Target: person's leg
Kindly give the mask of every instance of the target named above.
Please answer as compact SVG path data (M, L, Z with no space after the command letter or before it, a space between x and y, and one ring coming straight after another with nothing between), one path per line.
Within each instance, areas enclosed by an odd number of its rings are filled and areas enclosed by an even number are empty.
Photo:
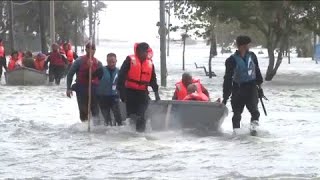
M122 119L121 114L119 101L117 100L115 100L112 104L111 108L114 116L114 118L118 126L121 126L122 124Z
M138 106L137 116L138 116L136 124L136 131L140 132L144 132L146 128L146 124L145 113L147 109L149 102L149 97L147 93L139 93L139 98L137 106Z
M85 94L78 91L76 93L78 105L80 117L80 119L83 123L84 122L88 120L87 105L87 99L85 95L83 95Z
M242 113L244 109L245 103L243 101L242 95L241 95L239 90L235 92L233 92L231 99L231 104L233 112L232 122L233 126L233 129L240 128L241 116Z
M54 66L49 66L49 83L53 83L55 77L54 74Z
M104 124L107 125L111 125L110 107L109 107L106 96L98 96L98 101L102 115L104 119Z
M92 113L93 121L97 124L95 125L100 125L101 121L100 123L99 112L99 107L96 94L95 92L95 88L93 85L92 89L91 98L91 104L90 109L91 107L91 115Z
M246 106L248 110L251 114L251 122L255 121L259 121L260 113L258 109L258 101L259 103L258 93L256 87L253 87L247 90L248 94L247 99Z

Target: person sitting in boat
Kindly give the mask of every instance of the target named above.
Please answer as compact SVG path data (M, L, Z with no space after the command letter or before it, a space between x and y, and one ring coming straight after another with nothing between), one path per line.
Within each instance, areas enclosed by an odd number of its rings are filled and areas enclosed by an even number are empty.
M198 92L197 89L197 85L193 83L188 85L187 90L188 95L182 100L187 101L206 101L206 102L210 101L208 97L208 96L201 92Z
M46 56L47 55L40 53L36 56L34 63L34 66L36 70L41 71L45 71L45 66L44 68Z
M209 94L206 88L201 84L199 79L194 79L190 73L183 73L182 76L182 80L176 83L176 88L174 94L172 98L172 100L182 100L186 97L188 93L187 94L187 89L188 85L192 84L193 82L197 87L197 92L201 92L204 93L209 99Z
M26 51L22 61L23 66L29 68L34 68L32 69L36 68L34 66L34 59L31 51L27 51L27 53Z
M18 55L20 54L16 51L13 51L10 58L8 66L8 70L10 71L14 70L23 66L22 63L21 59L19 59Z
M52 84L54 80L55 82L55 84L58 85L60 84L60 80L61 80L64 74L66 68L68 64L68 62L65 56L60 53L58 44L52 44L52 53L51 51L45 63L45 67L47 68L48 67L48 63L50 62L49 71L49 83Z

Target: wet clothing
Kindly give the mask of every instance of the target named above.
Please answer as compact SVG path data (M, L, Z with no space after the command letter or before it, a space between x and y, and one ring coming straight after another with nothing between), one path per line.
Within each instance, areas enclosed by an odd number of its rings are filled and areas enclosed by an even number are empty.
M16 60L12 59L12 58L11 56L8 64L8 70L11 71L16 69L17 68L22 67L22 61L20 60Z
M186 97L188 93L187 92L187 87L181 82L183 81L178 81L180 82L176 83L176 88L174 94L172 98L172 100L182 100ZM197 92L201 92L205 94L208 98L209 96L209 94L207 90L200 82L200 80L194 79L193 78L192 83L195 83L197 86Z
M223 103L225 104L231 94L231 104L233 112L233 116L232 120L233 124L233 128L240 128L241 115L243 111L245 106L251 114L251 121L258 120L260 115L258 108L258 102L257 85L259 86L263 83L263 79L261 74L256 55L252 52L248 51L242 59L238 50L233 55L228 58L225 63L226 69L224 78L223 89Z
M98 77L99 81L96 94L97 94L99 106L100 106L100 109L105 121L105 125L115 125L112 121L110 110L112 110L114 117L115 121L118 125L122 125L122 119L120 110L120 106L119 102L120 102L118 93L117 92L116 87L118 76L119 69L118 68L112 69L107 66L103 67L99 67L93 74L93 77Z
M49 67L48 66L48 63L50 63L49 70L49 81L51 84L54 80L55 82L55 84L59 85L60 83L60 81L63 77L66 67L68 64L67 58L58 52L51 52L45 62L45 68Z
M88 84L89 78L89 71L88 60L87 56L82 56L75 60L70 69L70 70L67 75L67 89L69 90L71 89L76 92L78 107L79 108L80 120L83 122L87 120L88 114L88 94L89 82ZM91 112L92 116L97 117L99 116L99 108L97 99L96 95L97 85L96 81L92 80L91 87ZM92 65L92 69L94 73L95 69L96 68L102 67L102 63L94 58L92 59L95 61ZM76 83L71 86L73 79L74 74L76 74Z
M80 119L83 123L84 122L88 120L88 86L77 83L76 83L72 85L72 90L76 92L77 101L79 110ZM96 91L96 85L92 85L91 92L91 113L93 117L99 117L99 110L97 98L95 93Z
M146 121L145 118L145 112L148 106L149 100L150 98L148 94L149 94L147 87L147 86L151 86L154 92L158 94L158 88L157 79L156 77L154 65L152 64L151 78L149 82L149 83L143 85L147 85L144 90L140 89L142 90L134 89L133 87L125 86L125 83L128 79L128 74L131 67L131 59L128 55L126 59L123 63L120 69L118 77L117 88L120 92L120 96L121 100L126 102L126 105L127 117L134 116L135 116L136 126L136 130L140 132L146 131L145 130ZM136 60L140 61L139 59Z

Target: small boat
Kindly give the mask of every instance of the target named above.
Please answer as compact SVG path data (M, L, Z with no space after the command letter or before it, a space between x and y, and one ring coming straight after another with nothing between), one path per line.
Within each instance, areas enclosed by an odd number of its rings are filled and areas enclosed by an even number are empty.
M47 82L47 74L44 72L39 71L31 68L24 67L20 67L20 68L10 71L6 72L5 74L6 84L9 85L20 85L25 86L29 85L33 86L40 85L45 85Z
M158 101L151 101L148 107L147 111L145 115L146 119L150 120L152 130L158 131L170 129L186 129L190 128L210 130L211 131L215 131L219 130L225 118L228 114L228 110L226 106L220 103L216 102L185 101L163 100ZM126 117L125 105L126 104L122 103L120 104L122 117Z

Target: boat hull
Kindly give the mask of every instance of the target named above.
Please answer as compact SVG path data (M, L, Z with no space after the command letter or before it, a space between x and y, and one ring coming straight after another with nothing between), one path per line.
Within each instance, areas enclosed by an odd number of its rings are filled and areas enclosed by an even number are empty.
M22 68L16 69L12 71L9 71L5 73L6 79L6 83L7 85L11 85L32 86L42 85L46 84L47 80L47 74L44 72L38 71L34 69L23 67Z

